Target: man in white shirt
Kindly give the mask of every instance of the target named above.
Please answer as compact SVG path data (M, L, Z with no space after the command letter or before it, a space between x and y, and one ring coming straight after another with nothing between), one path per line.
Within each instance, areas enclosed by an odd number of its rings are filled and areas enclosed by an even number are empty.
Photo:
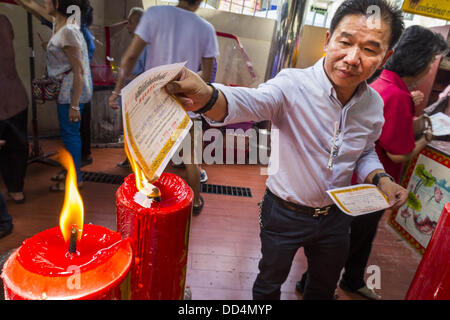
M203 0L180 0L177 6L164 5L150 7L143 15L136 30L133 40L126 52L122 61L117 83L109 102L111 108L117 108L117 101L124 81L131 72L144 48L148 45L148 49L145 68L147 70L157 66L186 61L186 67L190 70L199 74L203 80L208 82L212 80L215 57L219 56L218 44L214 27L208 22L195 13ZM200 194L200 167L194 163L193 159L184 160L186 167L187 181L194 191L193 215L198 215L202 209L204 202ZM193 120L200 117L189 111L189 115ZM191 130L191 138L194 139L193 130Z
M327 34L325 48L326 56L308 69L284 69L274 78L256 88L232 88L217 84L207 85L196 75L184 68L177 79L166 86L168 92L176 95L187 110L200 113L212 124L221 125L234 122L271 120L273 130L279 131L279 148L279 154L271 156L269 171L276 171L266 179L267 188L260 211L262 256L259 265L259 272L253 287L253 299L280 299L280 286L285 281L298 248L303 247L308 261L308 272L303 299L332 299L340 273L348 256L349 238L349 229L352 217L342 213L333 203L325 190L350 185L353 172L357 173L359 181L377 185L387 196L393 207L399 207L406 201L407 191L396 183L385 173L374 149L374 144L380 135L383 124L383 102L380 96L364 82L377 70L381 68L392 53L392 48L403 30L403 24L400 12L381 0L350 0L343 3L334 16L332 26ZM373 16L373 6L378 6L378 16Z

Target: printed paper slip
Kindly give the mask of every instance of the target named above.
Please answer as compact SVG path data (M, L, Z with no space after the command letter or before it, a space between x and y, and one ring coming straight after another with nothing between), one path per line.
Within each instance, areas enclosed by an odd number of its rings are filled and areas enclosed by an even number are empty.
M441 112L440 112L430 116L430 118L432 125L433 131L433 135L437 136L441 136L450 135L450 117L447 115Z
M131 154L150 182L159 177L189 131L192 124L186 112L176 99L165 91L164 86L178 74L185 64L183 63L161 66L149 70L140 75L121 90L122 102L122 112L124 128L124 135Z
M328 190L327 192L337 206L345 213L352 216L357 216L385 209L390 207L387 197L374 185L366 184L361 184L357 185L354 185L347 187Z

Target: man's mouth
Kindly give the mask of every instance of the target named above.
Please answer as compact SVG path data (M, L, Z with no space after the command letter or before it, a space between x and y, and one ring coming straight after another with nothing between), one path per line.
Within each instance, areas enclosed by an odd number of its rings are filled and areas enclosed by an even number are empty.
M356 76L357 75L352 72L348 70L342 69L337 69L338 74L343 78L347 78Z

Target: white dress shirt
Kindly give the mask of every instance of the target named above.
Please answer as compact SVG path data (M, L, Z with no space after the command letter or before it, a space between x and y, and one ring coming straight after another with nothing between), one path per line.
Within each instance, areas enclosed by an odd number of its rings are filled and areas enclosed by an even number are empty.
M279 130L279 147L274 149L274 140L271 146L272 152L269 164L269 172L277 157L279 167L274 174L268 176L266 185L277 196L288 201L311 207L323 207L333 203L326 190L350 185L353 173L356 172L359 181L364 181L368 174L376 169L383 169L373 146L380 135L384 121L383 114L383 99L365 83L361 83L351 100L344 106L338 100L334 89L324 70L322 57L313 67L305 69L284 69L274 78L256 88L233 88L218 84L214 84L225 96L228 103L228 116L220 123L207 119L213 125L221 125L238 122L271 120L273 130ZM330 154L334 140L336 145L331 169L329 169ZM279 154L272 154L275 149L279 150Z

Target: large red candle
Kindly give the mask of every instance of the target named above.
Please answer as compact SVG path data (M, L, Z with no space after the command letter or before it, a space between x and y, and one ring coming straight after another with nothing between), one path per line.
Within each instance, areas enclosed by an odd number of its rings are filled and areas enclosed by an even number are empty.
M450 300L450 203L446 203L439 220L416 272L415 276L410 286L405 299L408 300Z
M134 174L129 175L117 192L117 229L123 237L131 239L134 257L130 272L131 299L148 300L162 300L183 299L186 274L188 245L193 196L193 192L183 179L173 174L163 173L159 179L152 183L161 191L161 201L152 203L151 208L145 208L135 202L134 197L138 191Z
M84 226L82 237L78 242L77 252L70 254L66 243L59 227L46 230L24 241L21 247L9 257L4 266L2 276L4 282L5 294L6 299L17 300L33 300L42 299L75 300L82 299L105 300L126 298L127 293L126 279L131 265L132 257L131 245L128 240L123 240L118 232L114 232L104 227L89 224Z

